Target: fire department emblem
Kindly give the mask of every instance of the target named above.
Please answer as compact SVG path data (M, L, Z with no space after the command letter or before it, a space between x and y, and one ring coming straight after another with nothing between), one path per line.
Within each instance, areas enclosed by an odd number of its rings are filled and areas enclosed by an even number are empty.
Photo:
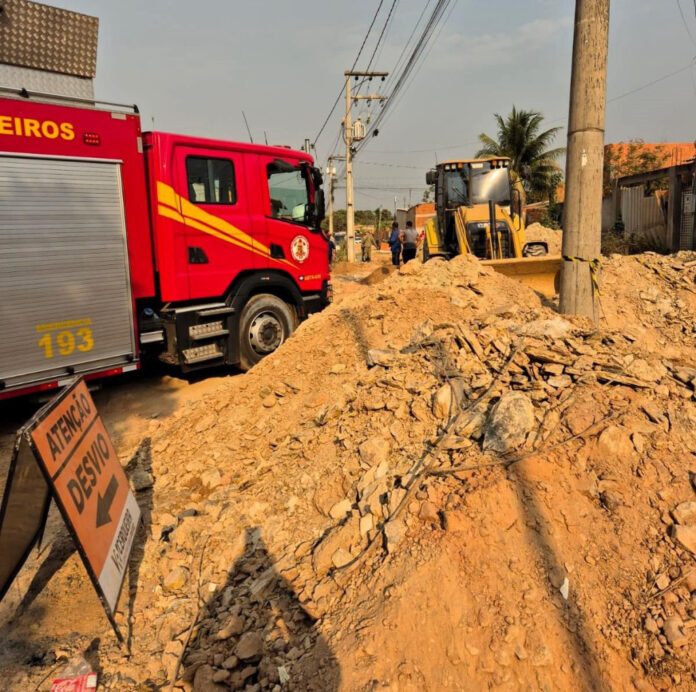
M306 237L299 235L292 240L291 247L291 252L293 259L300 263L302 263L308 258L310 250L309 243Z

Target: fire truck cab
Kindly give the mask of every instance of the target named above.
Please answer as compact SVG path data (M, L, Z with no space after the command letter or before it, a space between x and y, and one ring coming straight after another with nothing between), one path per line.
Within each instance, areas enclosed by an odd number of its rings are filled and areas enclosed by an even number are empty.
M321 175L308 154L295 150L153 132L142 133L137 108L68 103L22 91L0 95L0 316L6 337L0 341L0 398L57 387L69 376L102 377L138 367L143 350L155 351L161 359L185 372L204 367L234 363L246 370L279 347L307 315L326 306L331 300L327 240L320 228L324 206Z

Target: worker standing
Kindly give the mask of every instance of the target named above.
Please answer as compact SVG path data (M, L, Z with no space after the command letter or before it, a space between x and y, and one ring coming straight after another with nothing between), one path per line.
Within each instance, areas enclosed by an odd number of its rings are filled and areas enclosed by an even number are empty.
M405 264L416 257L418 234L411 221L407 221L405 230L403 234L403 263Z
M371 260L372 249L374 241L374 236L371 230L365 229L362 233L362 241L361 245L362 261L365 262L370 262Z
M388 241L392 256L392 264L397 267L399 267L401 262L402 240L401 234L399 228L398 222L394 221L392 225L392 230Z

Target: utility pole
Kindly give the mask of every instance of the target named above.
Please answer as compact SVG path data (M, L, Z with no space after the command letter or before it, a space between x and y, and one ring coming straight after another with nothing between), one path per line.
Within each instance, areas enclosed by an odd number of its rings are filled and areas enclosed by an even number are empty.
M569 115L566 172L566 193L564 209L563 257L560 292L560 309L562 313L583 315L598 323L598 308L595 283L601 246L601 217L606 88L610 0L576 0L575 22Z
M328 158L328 164L326 172L329 177L329 198L328 202L329 234L333 236L334 230L333 206L334 200L334 186L336 170L335 166L333 164L334 161L343 159L344 157L337 155L330 155Z
M353 152L352 148L353 142L364 138L364 132L357 136L353 128L351 109L352 103L359 100L377 100L384 101L386 97L378 95L352 95L350 77L365 77L370 80L374 77L381 77L383 81L388 72L344 71L346 83L345 89L346 113L344 121L344 137L346 145L346 230L347 258L348 262L355 262L355 256L354 196L352 160Z

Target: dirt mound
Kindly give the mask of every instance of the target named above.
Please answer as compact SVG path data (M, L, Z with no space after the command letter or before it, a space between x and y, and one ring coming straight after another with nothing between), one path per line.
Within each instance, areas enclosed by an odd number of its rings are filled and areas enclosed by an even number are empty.
M533 223L525 228L525 238L526 242L548 242L549 255L560 255L562 247L562 231L552 229L545 227L539 223Z
M304 323L282 349L241 378L233 378L154 428L130 465L131 473L152 472L155 487L145 516L148 536L137 583L132 583L133 609L118 618L132 633L132 656L126 661L116 647L101 650L102 681L113 690L163 685L178 676L184 689L477 689L482 688L641 689L694 688L696 601L696 499L692 482L696 468L696 369L693 365L694 274L687 257L609 258L602 273L603 322L599 330L583 319L558 317L534 292L467 257L410 264L375 286L365 286ZM46 672L5 671L15 686L35 682Z

